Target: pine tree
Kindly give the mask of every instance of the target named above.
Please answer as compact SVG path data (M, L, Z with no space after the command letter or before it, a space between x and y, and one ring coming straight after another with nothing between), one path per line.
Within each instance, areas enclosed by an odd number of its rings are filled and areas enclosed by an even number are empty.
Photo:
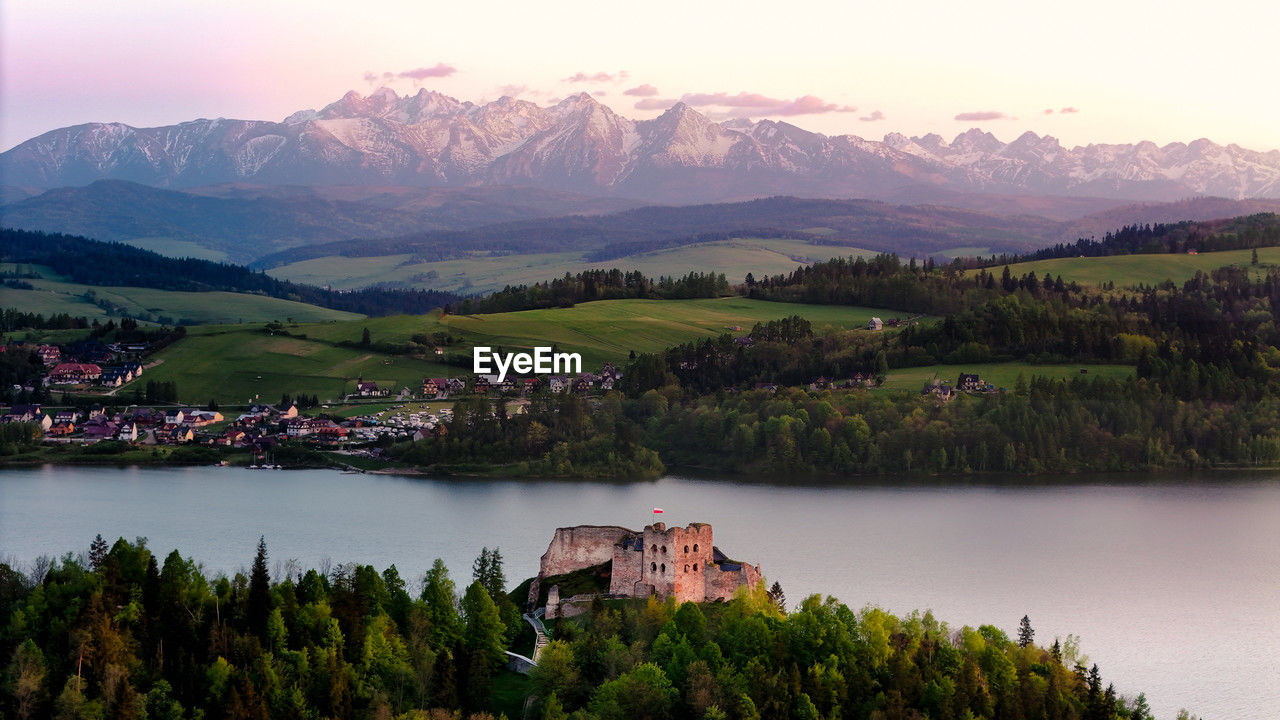
M247 619L249 631L265 640L267 636L268 623L271 612L270 578L267 567L267 553L264 536L260 538L251 572L248 593Z
M91 544L89 554L89 560L91 569L96 571L100 568L108 553L108 546L101 534L97 534L94 540Z
M429 643L436 648L451 648L461 635L461 621L458 614L455 585L449 577L448 571L442 560L437 558L426 575L421 598L426 603L426 612L429 623Z
M782 612L786 613L786 601L783 589L779 582L775 581L768 591L769 596Z
M1033 643L1035 633L1030 623L1028 615L1024 615L1020 622L1018 636L1018 642L1019 646L1024 648L1029 646Z

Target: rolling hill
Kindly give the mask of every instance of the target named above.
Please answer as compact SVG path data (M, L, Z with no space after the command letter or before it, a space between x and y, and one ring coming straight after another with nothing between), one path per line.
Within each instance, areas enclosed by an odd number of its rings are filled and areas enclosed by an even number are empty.
M819 327L862 327L872 315L892 314L889 310L776 303L734 297L708 300L620 300L585 303L575 307L470 316L396 316L354 321L291 325L285 334L270 334L260 325L203 326L191 329L186 337L155 356L163 362L149 373L149 379L176 381L181 397L190 401L244 402L257 395L274 401L283 393L317 394L322 400L335 398L359 376L386 386L420 388L423 377L461 375L471 368L451 367L426 358L381 353L377 346L407 344L415 334L450 333L458 340L447 351L467 359L474 345L501 346L508 350L554 344L561 351L582 353L585 368L598 368L603 361L626 364L630 351L652 352L692 339L748 330L754 323L800 314ZM358 346L364 328L369 328L373 345L366 349Z
M1280 247L1257 248L1259 265L1251 265L1252 250L1234 250L1193 254L1179 253L1117 255L1100 257L1059 258L1010 264L1010 272L1019 277L1031 271L1042 277L1046 273L1056 277L1060 275L1064 281L1096 286L1105 283L1111 283L1118 287L1152 286L1167 281L1181 283L1191 278L1198 272L1209 272L1219 267L1232 266L1245 268L1259 277L1272 270L1280 269ZM997 275L1001 272L1001 268L992 268Z
M188 256L246 264L270 253L297 246L430 231L471 228L500 222L573 214L615 211L636 206L634 202L520 188L432 188L327 187L223 185L179 192L118 180L103 180L81 187L56 188L0 207L0 226L81 235L99 240L128 242L172 257Z

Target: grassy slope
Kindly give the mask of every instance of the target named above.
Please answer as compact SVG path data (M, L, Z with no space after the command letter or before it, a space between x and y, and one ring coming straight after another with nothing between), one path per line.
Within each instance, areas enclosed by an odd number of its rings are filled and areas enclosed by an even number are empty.
M673 301L653 300L619 300L584 303L574 307L467 316L401 316L302 327L309 336L335 340L358 340L363 327L368 327L375 342L407 342L414 333L430 333L444 329L463 340L453 351L458 352L475 345L502 346L509 349L555 344L562 350L580 352L589 367L601 362L626 360L630 351L652 352L699 337L712 337L739 327L745 332L755 323L797 314L806 317L818 328L831 326L846 328L862 327L874 315L892 314L888 311L866 308L778 303L731 297L727 298Z
M1072 364L1068 365L1047 365L1013 362L1009 363L958 365L937 365L893 370L888 375L882 389L918 391L927 383L935 379L954 385L960 373L978 373L981 379L996 386L1012 390L1019 375L1029 380L1033 376L1067 379L1080 375L1081 368L1088 368L1088 377L1122 378L1132 376L1136 367L1123 365Z
M1220 267L1231 265L1255 268L1259 274L1265 272L1266 266L1280 264L1280 247L1258 248L1259 266L1250 266L1252 250L1227 251L1195 255L1179 254L1128 255L1092 258L1064 258L1020 263L1010 266L1011 273L1020 276L1032 271L1042 277L1047 272L1054 276L1061 275L1064 280L1093 285L1110 282L1118 286L1154 285L1169 279L1179 284L1191 278L1198 271L1207 272ZM999 276L1001 269L997 267L991 270Z
M448 291L481 292L496 290L508 285L528 284L594 268L621 268L640 271L649 276L682 275L690 270L723 272L731 282L741 282L749 272L759 276L789 272L799 265L836 257L874 253L850 247L815 245L801 240L744 238L641 253L599 262L587 262L576 252L479 257L426 263L413 263L407 254L365 258L324 257L281 266L268 271L273 276L303 283L347 289L364 287L380 282L402 282L414 286Z
M275 402L282 392L316 394L324 401L350 390L357 375L385 386L419 388L423 377L459 374L457 369L419 358L387 357L367 349L335 346L338 341L358 342L365 327L369 328L374 343L404 343L414 334L445 330L461 340L448 351L469 357L472 345L501 345L508 349L555 344L563 351L582 353L585 370L606 361L626 363L630 349L639 352L654 351L696 338L715 336L737 325L745 331L756 322L801 314L817 326L860 327L873 315L888 314L888 310L775 303L735 298L684 301L622 300L585 303L573 308L471 316L401 316L290 327L291 334L307 334L307 339L266 335L259 326L212 326L193 328L187 338L157 355L163 361L146 379L177 381L181 397L197 403L213 398L228 402L245 402L256 394Z
M26 280L37 289L24 291L0 286L0 307L13 307L44 314L65 312L75 316L104 319L108 316L103 309L82 297L86 291L92 291L97 297L126 308L131 315L146 313L173 318L176 322L205 323L227 323L284 320L291 317L300 322L316 322L359 319L360 315L287 300L243 293L170 291L147 288L91 286L66 282L42 269L46 278Z
M225 403L245 403L258 397L264 401L277 402L282 394L315 394L325 401L354 390L354 379L361 376L387 387L420 389L422 377L445 373L445 367L418 359L401 357L390 358L362 349L336 347L322 342L265 334L259 326L206 326L192 329L188 337L159 353L156 358L163 362L143 376L145 380L177 381L181 399L204 403L210 398Z

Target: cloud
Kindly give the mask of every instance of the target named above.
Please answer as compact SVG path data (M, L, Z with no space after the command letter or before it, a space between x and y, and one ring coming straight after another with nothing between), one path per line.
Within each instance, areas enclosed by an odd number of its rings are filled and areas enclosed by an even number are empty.
M658 95L659 91L655 86L648 84L643 84L636 87L628 89L623 92L624 95L640 97L652 97Z
M869 114L871 115L858 117L860 121L871 122L879 121L885 119L883 112L876 110Z
M615 73L601 72L592 73L578 72L568 77L563 79L563 82L575 83L594 82L621 82L625 80L630 76L626 70Z
M756 93L740 92L736 94L718 93L689 93L679 98L682 102L695 107L707 107L732 108L730 116L740 117L753 115L762 116L766 115L783 116L817 114L833 112L855 112L858 108L826 102L817 96L807 95L792 100L771 97Z
M385 85L400 79L411 79L415 87L425 80L433 78L442 78L450 76L457 72L456 67L443 63L438 63L433 67L423 67L397 72L386 71L379 73L368 71L363 74L364 81L370 85L381 84Z
M954 120L961 121L984 121L1004 119L1009 119L1009 116L1002 112L992 111L977 111L973 112L966 112L960 113L954 116Z
M784 104L785 100L771 98L760 94L741 92L735 95L722 92L716 93L692 93L686 94L680 99L685 103L692 106L752 107L775 107Z
M1043 111L1043 114L1048 115L1052 114L1055 112L1052 108L1048 108Z
M1059 112L1062 114L1074 114L1080 111L1076 108L1071 106L1062 108Z
M675 99L655 98L646 98L636 102L634 108L641 110L665 110L680 101Z
M519 84L510 84L500 87L499 92L500 96L506 96L516 98L530 91L527 85Z
M417 81L421 81L430 78L441 78L450 76L457 72L456 67L443 63L439 63L432 67L422 67L405 71L398 73L398 77L411 79Z

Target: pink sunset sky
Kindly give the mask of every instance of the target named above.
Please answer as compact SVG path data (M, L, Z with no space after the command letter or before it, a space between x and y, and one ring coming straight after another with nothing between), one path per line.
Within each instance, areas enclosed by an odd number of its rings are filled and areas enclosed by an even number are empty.
M0 11L0 150L57 127L98 120L153 127L206 116L278 120L299 109L321 107L353 89L365 94L384 84L403 94L424 87L477 103L509 94L542 104L583 90L630 118L649 118L681 98L712 118L770 117L829 134L853 134L877 139L889 132L954 134L978 125L1007 141L1027 130L1058 136L1067 145L1108 142L1215 140L1261 150L1280 149L1280 93L1275 92L1274 28L1280 27L1280 4L1227 0L1209 5L1090 0L1061 4L982 0L975 2L706 2L603 3L574 0L544 3L330 2L112 0L108 3L44 0L6 3Z

